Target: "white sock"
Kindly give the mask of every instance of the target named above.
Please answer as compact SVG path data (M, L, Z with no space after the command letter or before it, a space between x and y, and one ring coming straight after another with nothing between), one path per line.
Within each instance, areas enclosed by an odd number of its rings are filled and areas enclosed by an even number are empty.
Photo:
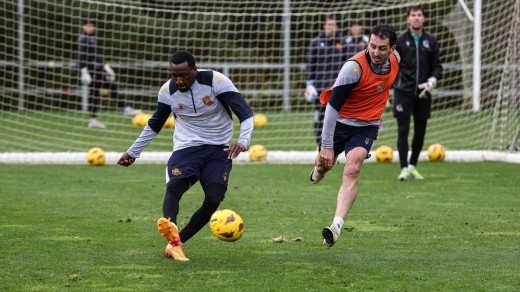
M411 165L411 163L408 167L409 170L412 170L416 168L416 166L415 165Z
M339 235L342 229L344 222L343 218L339 217L340 216L335 216L333 220L332 227L333 227L338 231L338 235Z

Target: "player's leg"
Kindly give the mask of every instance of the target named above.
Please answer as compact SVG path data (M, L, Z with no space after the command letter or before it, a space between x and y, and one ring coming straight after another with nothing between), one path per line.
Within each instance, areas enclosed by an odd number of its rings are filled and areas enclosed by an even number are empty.
M166 170L166 176L167 182L165 196L163 202L163 217L157 220L157 227L161 235L167 239L168 243L165 249L165 256L173 258L177 260L184 261L188 260L182 249L182 238L178 232L177 221L177 217L179 210L179 203L183 195L198 179L200 166L200 155L199 146L190 148L174 151L170 157Z
M315 165L311 171L309 178L311 183L316 184L317 184L324 178L326 173L332 168L335 163L337 156L335 156L335 159L331 167L328 167L324 165L321 159L319 159L319 154L321 150L321 145L319 145L318 148L318 153L315 159Z
M397 137L397 145L400 163L400 173L398 176L398 180L402 181L408 179L410 175L408 169L408 154L409 148L408 137L410 128L410 124L413 106L413 97L403 92L394 89L394 96L393 113L395 118L396 118L398 130Z
M199 146L174 151L169 158L166 170L166 180L167 180L165 196L163 202L163 214L164 218L169 218L173 223L177 224L177 215L179 211L179 203L182 196L190 187L198 181L200 174L200 169L202 165L202 160L201 156L203 147Z
M94 71L92 75L93 79L89 89L89 100L90 98L89 107L90 116L89 125L90 128L106 128L106 126L101 122L97 120L97 112L98 112L101 99L100 98L101 93L100 92L102 87L103 81L103 76L102 72Z
M162 207L163 213L163 217L169 219L172 223L177 224L177 217L179 210L179 203L184 193L189 189L192 184L190 179L186 178L187 179L171 179L167 185Z
M232 167L232 160L228 159L227 154L222 146L206 146L207 159L204 165L201 169L200 177L200 181L205 194L205 198L200 207L191 217L187 225L181 230L180 235L183 243L188 240L203 228L209 221L212 215L218 208L221 202L224 200Z
M314 119L314 128L316 144L320 146L321 140L321 136L323 127L323 123L325 112L325 107L321 106L321 104L317 104L315 108Z
M203 202L199 209L195 211L187 225L181 230L180 235L183 243L187 241L202 229L209 221L212 215L218 208L220 204L223 200L225 196L227 190L227 186L217 183L212 183L204 188L205 197Z
M107 85L110 91L110 97L115 100L116 100L118 109L122 109L125 116L133 117L141 113L142 111L134 108L128 104L123 95L119 94L118 90L118 86L116 82L111 82L107 80L106 81Z
M176 220L179 209L179 202L183 194L188 190L191 185L190 179L173 179L168 182L165 196L163 202L163 217L157 220L157 227L160 234L167 239L168 243L164 252L165 256L181 261L185 261L189 260L185 255L182 249L182 241L176 224Z
M423 179L423 177L416 168L418 161L419 156L424 144L424 142L428 120L431 114L431 97L423 99L419 99L414 105L413 113L414 127L414 134L412 139L411 150L411 155L409 165L410 174L412 178L417 179Z
M334 160L331 166L327 167L319 157L321 149L321 143L318 147L318 153L315 159L315 165L311 171L309 179L311 183L316 184L320 182L324 178L326 173L331 170L335 163L338 155L344 151L345 142L348 137L348 126L341 123L336 123L334 135L334 143L333 147L334 153Z
M401 115L396 118L398 130L397 141L398 154L399 156L401 173L398 178L400 180L404 180L408 178L407 168L408 166L408 155L409 149L408 138L410 127L410 116L406 115Z
M346 162L342 177L342 183L337 195L337 201L335 215L332 223L330 227L325 227L322 231L322 235L324 239L324 244L330 247L334 245L338 238L341 232L343 224L347 217L356 199L358 191L358 180L362 165L374 142L377 138L378 126L368 126L366 127L351 127L354 134L350 136L349 141L345 144Z
M106 85L109 89L110 91L110 95L111 99L116 100L118 109L119 108L124 108L125 104L125 102L123 96L119 94L118 90L118 86L117 83L113 82L106 81Z

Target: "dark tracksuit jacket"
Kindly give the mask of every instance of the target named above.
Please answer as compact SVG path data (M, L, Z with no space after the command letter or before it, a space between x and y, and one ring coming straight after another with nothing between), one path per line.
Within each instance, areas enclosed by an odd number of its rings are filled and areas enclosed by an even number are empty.
M317 91L320 92L332 86L343 64L346 60L346 52L345 39L340 32L337 32L334 38L327 38L324 31L321 31L318 36L310 40L306 58L306 66L307 80L313 80Z
M426 82L428 78L433 76L438 80L441 78L442 66L440 59L440 52L437 40L432 34L424 30L422 36L420 37L418 47L416 45L409 28L398 35L396 43L396 49L401 58L400 71L397 79L394 85L394 89L410 93L412 92L417 95L419 92L417 86L422 83Z

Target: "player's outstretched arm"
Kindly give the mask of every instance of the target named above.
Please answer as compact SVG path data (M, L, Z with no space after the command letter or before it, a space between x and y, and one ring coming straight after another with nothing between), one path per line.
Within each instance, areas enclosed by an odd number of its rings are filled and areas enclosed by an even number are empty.
M117 164L123 166L127 167L131 165L135 162L136 159L132 157L126 152L124 153L123 153L119 159L118 158Z

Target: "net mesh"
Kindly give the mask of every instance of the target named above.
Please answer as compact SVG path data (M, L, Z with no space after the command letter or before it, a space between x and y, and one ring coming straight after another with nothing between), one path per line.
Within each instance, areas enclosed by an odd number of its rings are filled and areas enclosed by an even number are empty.
M315 150L313 127L313 106L303 98L305 83L305 57L309 40L319 32L326 16L333 11L339 16L340 29L347 36L349 24L354 20L362 23L366 35L372 26L383 23L391 24L399 31L406 29L406 11L410 4L406 1L265 1L95 1L57 1L25 0L22 8L14 1L0 2L0 12L3 32L0 36L0 127L1 131L0 152L50 152L85 151L94 146L117 152L125 151L142 129L132 124L132 119L125 116L109 89L103 88L98 119L106 124L106 129L89 129L88 99L81 84L78 65L77 40L83 18L95 19L97 43L106 63L112 66L116 74L117 91L130 105L150 113L154 110L159 88L169 77L168 59L177 49L188 49L195 55L199 68L215 69L229 76L255 111L267 115L268 125L254 131L252 144L264 144L269 150ZM426 28L439 39L444 73L434 93L433 111L424 145L440 143L453 150L504 150L518 130L519 123L519 0L483 1L482 14L481 94L479 111L473 111L473 23L459 1L415 1L425 9L427 18ZM395 150L397 127L389 107L384 115L384 127L376 144L390 144ZM171 129L164 129L146 151L170 151L172 146ZM464 1L472 14L474 1Z

